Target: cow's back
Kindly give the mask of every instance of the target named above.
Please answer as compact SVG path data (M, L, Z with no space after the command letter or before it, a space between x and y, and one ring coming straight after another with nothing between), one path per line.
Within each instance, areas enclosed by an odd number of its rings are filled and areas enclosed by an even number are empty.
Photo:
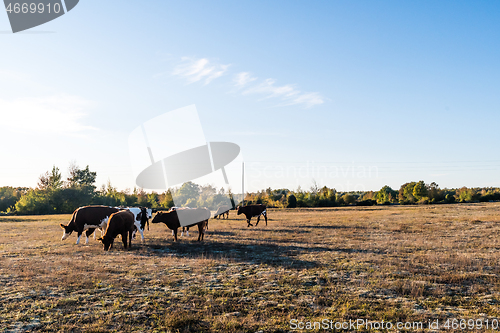
M195 209L182 210L178 210L174 212L178 214L178 220L185 226L191 226L203 221L208 220L211 216L210 211L206 208L193 208Z
M76 214L74 218L75 222L80 225L88 224L89 225L97 225L101 223L105 219L110 217L114 213L120 211L116 208L107 206L84 206L86 207L81 207L77 209L74 214Z
M124 211L119 211L112 214L109 219L105 234L104 236L109 236L113 237L126 231L133 231L135 226L134 223L134 214L128 210L122 210Z

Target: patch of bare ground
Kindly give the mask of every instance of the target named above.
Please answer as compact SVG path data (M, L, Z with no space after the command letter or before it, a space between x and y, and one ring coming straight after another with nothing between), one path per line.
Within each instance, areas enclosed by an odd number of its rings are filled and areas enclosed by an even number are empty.
M454 319L492 319L500 316L499 249L500 203L477 204L277 210L269 209L269 224L247 228L244 220L231 212L230 220L211 220L204 242L198 244L196 231L174 243L171 235L164 225L151 225L151 230L145 232L146 242L134 241L132 249L124 250L119 239L110 252L104 252L100 243L91 239L88 245L75 245L76 235L63 242L59 223L68 223L70 215L18 217L0 217L0 328L8 332L289 332L291 320L320 321L325 318L337 321L364 319L373 321L410 322Z

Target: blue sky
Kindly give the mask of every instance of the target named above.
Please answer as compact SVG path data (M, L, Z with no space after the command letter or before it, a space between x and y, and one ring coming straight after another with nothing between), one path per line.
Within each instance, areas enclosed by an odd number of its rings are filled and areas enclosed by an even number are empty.
M169 111L195 103L208 141L230 141L241 146L247 170L247 189L310 187L313 182L342 190L377 190L386 184L396 189L407 181L435 181L442 187L500 186L500 159L498 155L500 104L500 3L493 1L426 1L412 2L390 1L101 1L82 0L72 11L53 21L22 33L12 34L6 12L0 12L0 116L0 137L3 156L0 168L0 186L35 186L39 175L57 165L65 175L71 160L98 172L98 186L109 181L119 189L134 188L134 182L127 140L131 131L145 121Z

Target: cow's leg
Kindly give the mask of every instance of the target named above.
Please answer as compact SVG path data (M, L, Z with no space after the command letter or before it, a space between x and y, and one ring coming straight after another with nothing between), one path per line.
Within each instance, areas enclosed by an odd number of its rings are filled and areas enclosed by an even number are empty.
M263 213L265 219L266 225L267 227L267 213L268 212L264 211L264 215Z
M257 226L260 220L261 215L260 214L257 218L257 221L255 226Z
M139 230L141 237L141 241L143 244L145 240L144 236L143 232L144 234L144 230L143 230L139 228L138 230ZM135 231L134 232L135 234Z
M173 229L172 232L172 236L176 235L175 234Z
M174 237L174 241L177 242L177 233L178 231L176 227L174 230L173 228Z
M185 227L182 227L181 236L182 238L184 235Z
M124 246L124 249L127 249L127 242L128 232L125 232L121 234L122 241Z
M199 233L198 240L199 241L203 240L205 224L205 221L203 221L197 224Z
M187 227L186 230L186 236L189 237L189 227Z
M94 233L95 229L89 229L85 231L86 237L85 245L86 244L88 244L90 235L93 233ZM94 240L95 238L95 233L94 235Z
M250 222L251 219L249 218L248 217L247 222L248 223L247 227L253 226Z
M76 243L78 245L80 241L81 236L83 232L78 232L78 235Z
M132 231L129 231L129 250L131 248L132 244Z

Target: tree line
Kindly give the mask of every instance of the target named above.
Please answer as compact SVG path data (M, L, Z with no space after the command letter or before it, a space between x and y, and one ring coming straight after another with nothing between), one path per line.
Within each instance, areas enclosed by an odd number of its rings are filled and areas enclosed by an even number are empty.
M0 212L10 214L53 214L72 213L76 208L87 205L130 206L141 206L160 209L169 209L176 204L180 206L197 207L206 207L215 211L220 204L227 202L228 195L234 206L242 203L233 201L233 193L207 185L202 186L189 181L178 188L170 189L161 193L145 191L137 188L119 191L109 182L98 189L95 185L97 173L89 170L88 164L84 169L71 163L68 172L69 176L64 180L58 167L54 167L40 176L36 188L16 187L0 187ZM295 190L270 188L260 191L245 194L245 204L265 204L270 207L281 208L312 207L361 206L400 204L438 204L443 203L500 201L500 189L492 187L486 188L474 188L442 189L434 182L427 184L423 181L415 181L403 184L397 191L386 185L378 191L365 191L337 192L334 188L320 187L315 183L306 191L300 187Z

